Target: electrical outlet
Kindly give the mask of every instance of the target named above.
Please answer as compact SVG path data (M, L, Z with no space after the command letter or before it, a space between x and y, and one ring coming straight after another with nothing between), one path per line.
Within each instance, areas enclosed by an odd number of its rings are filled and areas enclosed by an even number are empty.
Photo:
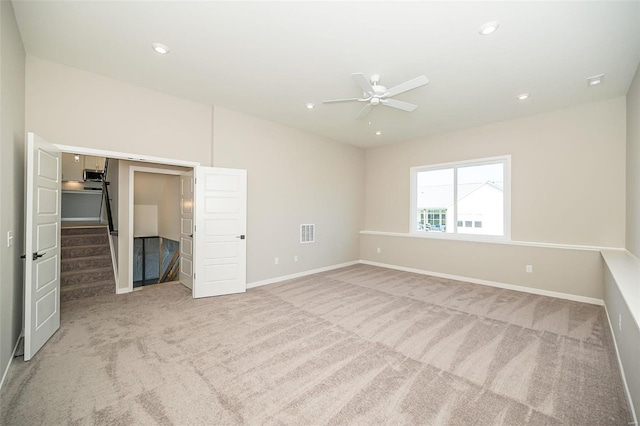
M381 253L381 248L379 247L378 246L377 251L378 254Z
M298 262L298 256L296 255L294 255L293 260L294 262Z
M526 272L528 273L532 273L533 271L533 266L531 265L526 265Z
M623 330L622 329L622 321L621 314L619 314L618 323L619 327L619 331Z
M279 264L279 259L277 256L274 260L274 264L277 265Z

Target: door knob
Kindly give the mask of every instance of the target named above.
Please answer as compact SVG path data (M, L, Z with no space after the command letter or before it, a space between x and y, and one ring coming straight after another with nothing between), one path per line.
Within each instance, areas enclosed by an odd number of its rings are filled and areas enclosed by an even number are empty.
M34 261L39 258L43 257L46 253L40 254L39 255L36 251L32 256L32 260L34 260Z

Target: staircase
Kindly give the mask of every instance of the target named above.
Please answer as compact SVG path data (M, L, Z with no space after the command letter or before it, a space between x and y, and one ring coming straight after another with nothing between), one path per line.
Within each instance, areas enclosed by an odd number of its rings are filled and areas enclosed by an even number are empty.
M61 240L61 290L60 298L61 302L82 299L102 295L115 293L115 281L108 236L108 227L86 227L84 228L63 228Z

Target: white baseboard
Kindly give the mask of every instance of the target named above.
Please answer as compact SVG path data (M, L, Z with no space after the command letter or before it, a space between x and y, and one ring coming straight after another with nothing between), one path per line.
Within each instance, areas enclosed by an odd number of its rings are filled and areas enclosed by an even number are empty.
M620 355L612 323L606 304L604 305L607 319L609 325L618 363L625 391L625 395L631 412L634 423L634 425L638 425L638 419L636 415L633 403L629 389L624 371L624 369Z
M123 294L132 292L133 290L128 289L130 288L122 288L118 287L117 289L116 287L116 294Z
M15 345L13 350L11 356L0 381L0 390L1 390L3 386L11 365L15 357L16 352L21 339L23 338L23 333L21 333L18 338Z
M340 264L333 265L316 269L305 271L298 273L273 278L254 282L246 284L247 289L253 288L279 282L297 278L318 273L341 268L354 265L360 263L360 261L353 261Z
M569 294L546 290L503 283L473 278L435 272L387 264L363 260L359 263L375 266L391 269L414 273L467 282L500 288L517 291L569 300L603 306L605 302L601 299Z

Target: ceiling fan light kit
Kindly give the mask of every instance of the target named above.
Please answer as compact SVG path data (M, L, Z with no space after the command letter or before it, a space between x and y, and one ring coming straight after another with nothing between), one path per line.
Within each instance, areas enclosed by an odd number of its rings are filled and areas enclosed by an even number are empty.
M389 98L394 96L428 84L429 80L423 75L395 86L389 89L379 84L380 79L380 75L375 74L368 78L363 73L353 73L352 76L355 82L363 91L363 98L351 98L326 100L322 103L351 102L349 101L367 102L356 118L361 119L368 115L373 107L379 105L387 106L409 112L415 111L417 105Z

